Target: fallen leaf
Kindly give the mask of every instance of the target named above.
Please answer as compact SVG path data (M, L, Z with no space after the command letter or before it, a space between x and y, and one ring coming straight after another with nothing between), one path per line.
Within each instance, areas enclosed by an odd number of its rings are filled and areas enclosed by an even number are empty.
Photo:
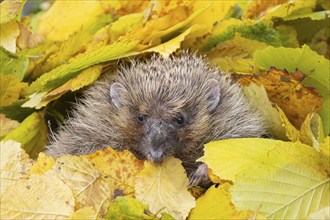
M13 20L9 22L4 24L2 22L0 25L0 46L13 53L17 52L16 51L16 42L17 38L19 35L20 34L18 22L15 20Z
M22 80L23 80L24 77L28 69L29 63L29 62L28 58L23 55L17 55L8 51L1 47L0 48L0 55L1 67L0 74L11 74L15 75L17 79Z
M301 84L301 77L305 76L299 71L291 74L285 71L272 68L264 75L251 75L241 76L238 81L244 84L252 82L256 83L259 85L263 85L266 91L270 101L277 104L283 111L288 118L291 123L298 129L299 129L301 125L309 113L313 112L320 113L322 104L322 99L315 90L316 89L306 87Z
M19 18L22 10L25 3L25 0L4 0L6 1L2 1L0 5L0 24L7 23L16 18Z
M128 196L123 197L119 196L112 202L111 202L107 213L105 216L106 219L116 219L121 220L132 219L130 220L137 219L149 219L154 220L158 219L157 217L148 210L148 206L143 204L139 201L135 199Z
M75 91L83 87L87 86L97 80L99 76L100 76L102 71L103 65L96 65L88 68L84 70L78 75L68 81L62 85L53 90L46 94L44 93L39 93L40 97L36 95L34 99L33 96L28 102L24 103L25 108L26 107L33 106L37 109L39 109L45 106L52 101L53 101L59 98L66 93L70 91Z
M97 216L95 209L92 207L85 207L76 211L71 215L69 219L72 220L82 220L80 219L89 220L94 220L99 219L95 216Z
M282 140L288 140L288 138L286 134L286 129L284 125L283 126L283 121L281 117L281 111L277 106L273 106L269 99L268 98L266 91L262 85L258 86L257 84L251 83L251 84L243 87L244 92L247 97L252 105L261 113L264 119L267 126L267 130L272 136ZM286 117L284 113L283 112L284 116L282 117Z
M36 159L40 152L44 150L44 146L48 141L48 131L43 112L38 113L34 112L23 121L18 127L7 134L2 140L14 140L21 143L22 145L21 147L29 154L32 159Z
M180 45L181 43L184 39L190 32L191 29L189 27L189 29L183 32L183 33L176 37L170 40L155 47L148 49L142 52L157 52L165 58L167 58L174 52L180 48Z
M155 165L148 161L145 161L144 168L136 179L135 189L136 193L136 198L145 204L149 205L150 211L157 214L161 209L178 219L185 219L188 215L190 211L195 205L195 199L188 191L188 179L179 159L169 158L160 165Z
M98 1L88 1L83 4L78 1L55 1L49 10L46 11L39 19L38 28L37 33L50 40L55 41L62 41L67 39L70 35L79 30L82 26L86 26L93 23L97 18L99 16L104 13L101 3ZM84 12L82 17L81 14L82 10Z
M283 70L287 70L290 74L286 73L280 81L274 81L277 83L283 82L286 80L292 80L292 85L297 84L296 88L297 92L301 89L298 84L301 84L306 87L310 88L315 88L316 93L321 95L323 99L322 109L320 113L323 122L324 132L327 136L330 132L330 82L329 76L330 74L330 61L322 56L313 51L306 45L301 48L286 48L282 47L276 48L270 46L263 50L257 51L254 58L256 65L266 70L272 67ZM301 110L305 110L305 117L300 117L300 124L305 118L307 114L305 109ZM317 106L320 108L311 109L314 111L320 110L321 106ZM306 109L311 107L312 106L304 106ZM311 102L318 100L309 100ZM317 97L309 97L313 99ZM294 123L295 126L299 123ZM303 92L306 90L303 88ZM274 80L279 80L275 78ZM282 109L286 112L284 108ZM289 105L288 108L292 105Z
M27 179L20 179L15 184L8 187L1 195L1 202L0 213L1 219L64 219L70 217L74 211L75 201L72 192L60 179L53 175L49 174L43 175L32 175Z
M235 215L237 211L236 211L235 207L231 202L231 197L228 191L229 185L228 183L217 187L214 185L209 188L202 197L199 198L196 202L196 207L191 212L188 219L231 219L231 217Z
M3 75L5 74L0 74L0 84L1 82L0 91L0 100L1 106L8 106L12 104L13 102L18 100L23 89L27 87L27 83L21 82L20 81L15 75L11 74Z
M45 153L41 152L42 153L39 153L37 160L30 169L30 174L36 174L40 175L47 172L47 171L52 170L53 167L55 163L55 159L47 156L46 157Z
M234 139L212 142L205 145L205 155L201 160L207 164L215 174L223 178L233 180L234 184L230 190L233 204L240 210L257 210L268 218L299 219L305 218L310 214L324 207L329 206L330 186L329 171L329 157L317 152L311 147L298 142L294 143L275 140L253 138L247 139Z
M255 40L248 39L243 37L237 32L233 37L233 38L220 43L211 51L207 55L211 65L215 65L219 67L223 72L230 73L236 73L240 74L245 73L253 73L258 71L253 65L253 59L254 53L258 50L263 49L267 47L266 43Z
M111 192L109 194L110 198L113 199L119 195L134 195L135 191L134 187L135 185L135 179L138 173L142 170L143 166L143 161L139 160L129 151L125 151L119 152L109 147L102 151L98 151L92 154L86 156L95 166L101 174L107 183Z
M75 196L76 200L76 208L80 209L80 208L92 206L96 210L100 210L100 214L105 214L107 207L104 207L103 204L104 200L110 199L110 190L105 180L101 176L98 170L94 166L88 159L82 157L74 156L64 156L57 158L53 169L58 176L73 192Z
M19 122L15 121L17 120L12 120L8 118L3 114L0 114L0 138L1 138L11 131L18 127L19 126Z
M129 56L135 54L132 52L136 46L138 42L134 41L126 42L119 42L99 48L92 50L84 52L86 53L79 54L71 59L66 63L57 67L46 73L41 76L28 87L25 91L25 95L30 95L35 93L39 94L46 91L50 91L54 89L68 81L76 76L83 70L87 68L96 64Z
M1 154L1 162L0 160L1 168L1 185L0 192L3 193L9 186L14 184L21 178L28 173L29 170L32 165L32 161L26 153L20 148L21 144L12 140L6 141L1 141L1 148L0 146Z

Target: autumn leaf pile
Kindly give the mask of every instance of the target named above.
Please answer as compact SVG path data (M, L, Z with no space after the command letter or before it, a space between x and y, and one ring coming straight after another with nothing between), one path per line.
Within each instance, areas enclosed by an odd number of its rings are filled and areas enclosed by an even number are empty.
M26 0L6 0L0 3L0 49L1 67L0 71L1 173L1 219L209 219L330 219L330 140L329 136L330 96L330 45L330 2L326 0L316 0L174 1L165 0L135 1L45 1L43 9L27 16L21 16ZM72 97L99 78L101 74L111 74L119 64L129 57L148 59L153 52L166 57L184 50L205 55L211 64L231 75L242 86L247 97L265 117L269 125L269 132L273 139L252 138L232 139L212 142L205 145L205 155L199 159L208 165L210 177L215 184L205 191L196 187L188 190L188 180L180 161L169 157L161 166L137 159L129 152L116 152L110 148L83 156L65 156L53 159L42 153L49 137L47 121L51 124L65 120L68 101L75 101Z

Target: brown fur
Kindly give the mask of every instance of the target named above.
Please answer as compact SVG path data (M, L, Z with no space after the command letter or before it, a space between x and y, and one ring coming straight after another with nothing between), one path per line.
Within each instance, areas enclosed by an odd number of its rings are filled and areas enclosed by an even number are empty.
M122 67L118 72L119 76L113 80L112 77L104 77L88 89L84 98L76 106L72 116L53 138L48 150L48 154L54 157L69 154L79 155L88 154L100 149L110 146L118 150L128 149L141 159L148 159L153 160L156 154L155 162L161 162L164 157L171 155L181 159L186 169L189 174L196 170L197 166L196 160L203 155L203 144L213 140L244 137L260 137L265 134L265 127L261 117L251 106L242 93L240 87L229 80L217 69L209 67L204 59L184 53L181 57L165 59L156 57L147 62L134 62L128 67ZM118 90L120 95L113 94L120 102L120 108L114 104L115 98L110 95L110 85L115 82L120 84L125 88ZM212 84L216 79L218 83L216 88L220 88L219 102L209 99L219 91L212 89ZM175 122L178 115L183 115L185 120L184 125L179 125ZM139 114L145 118L143 124L137 120ZM153 148L154 154L149 154ZM212 103L217 105L210 107Z

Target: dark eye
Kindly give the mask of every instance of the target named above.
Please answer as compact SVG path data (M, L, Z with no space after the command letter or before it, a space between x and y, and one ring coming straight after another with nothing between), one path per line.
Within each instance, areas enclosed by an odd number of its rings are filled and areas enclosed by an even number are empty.
M139 114L137 117L137 118L139 122L143 122L144 120L144 115Z
M180 125L182 125L184 122L184 117L183 116L179 116L176 118L176 122Z

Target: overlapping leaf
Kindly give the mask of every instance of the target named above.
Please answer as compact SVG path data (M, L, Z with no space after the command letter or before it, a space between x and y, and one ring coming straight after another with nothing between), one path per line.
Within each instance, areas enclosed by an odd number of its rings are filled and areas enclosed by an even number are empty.
M249 209L254 210L258 210L268 218L283 219L298 219L305 218L312 213L322 208L329 206L330 186L329 171L328 169L329 157L317 152L312 148L299 142L294 143L263 139L252 139L225 140L211 143L206 145L205 154L201 161L206 162L215 174L219 175L223 178L232 180L235 184L230 190L232 196L232 200L236 207L242 210Z

